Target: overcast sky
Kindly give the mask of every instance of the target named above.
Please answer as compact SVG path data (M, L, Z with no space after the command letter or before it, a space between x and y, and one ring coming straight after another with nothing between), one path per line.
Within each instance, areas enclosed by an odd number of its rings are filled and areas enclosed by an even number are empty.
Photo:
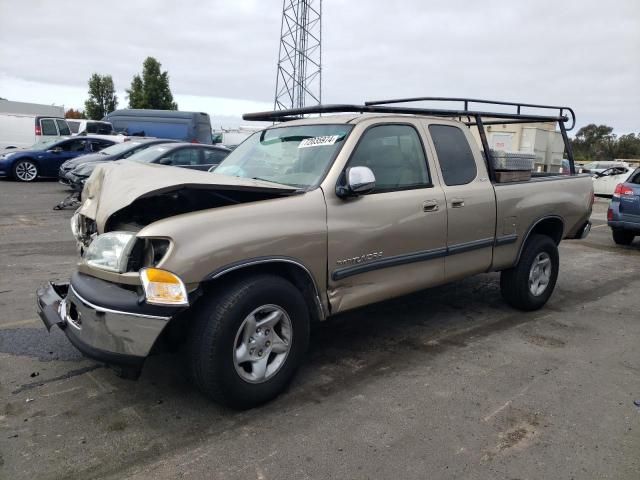
M323 101L358 103L368 99L418 95L474 97L570 105L576 110L579 126L592 122L612 125L618 133L640 132L640 0L447 0L323 0ZM155 56L169 72L171 87L180 109L210 112L214 127L231 123L245 111L270 109L273 105L282 0L191 1L131 0L124 2L83 2L71 0L0 0L0 96L11 100L83 107L88 77L94 72L113 75L122 108L126 106L125 90L147 56Z

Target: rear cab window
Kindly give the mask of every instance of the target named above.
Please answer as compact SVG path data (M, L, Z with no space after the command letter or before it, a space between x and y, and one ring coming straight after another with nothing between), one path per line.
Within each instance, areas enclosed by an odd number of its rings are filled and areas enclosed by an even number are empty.
M435 148L444 182L447 186L464 185L472 182L477 176L477 168L475 159L467 138L463 131L456 126L432 124L428 128Z

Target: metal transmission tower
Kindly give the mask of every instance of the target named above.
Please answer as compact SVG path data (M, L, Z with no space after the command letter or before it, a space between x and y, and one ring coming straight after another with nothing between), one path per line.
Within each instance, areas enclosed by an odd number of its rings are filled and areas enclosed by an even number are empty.
M322 0L283 0L283 6L281 31L274 105L274 110L279 110L309 106L321 103L322 80L321 59L321 24Z

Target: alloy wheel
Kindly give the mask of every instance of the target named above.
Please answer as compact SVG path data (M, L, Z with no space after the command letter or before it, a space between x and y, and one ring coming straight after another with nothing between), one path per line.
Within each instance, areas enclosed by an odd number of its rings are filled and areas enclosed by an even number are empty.
M252 311L243 321L235 337L233 353L233 360L236 371L242 379L250 383L262 383L273 377L284 364L291 348L293 333L291 320L285 310L278 306L269 304L260 307Z

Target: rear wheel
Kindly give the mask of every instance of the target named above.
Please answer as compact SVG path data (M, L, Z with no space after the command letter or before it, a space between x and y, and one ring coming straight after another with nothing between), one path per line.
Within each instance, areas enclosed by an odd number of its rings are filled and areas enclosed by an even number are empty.
M230 407L240 409L250 408L271 400L283 391L292 378L307 348L309 339L309 317L305 301L298 289L285 279L271 275L260 275L238 281L207 299L198 307L188 341L188 358L191 377L198 388L213 399Z
M629 245L633 242L635 235L634 233L627 230L616 229L612 229L612 236L615 243L621 245Z
M500 280L501 292L505 301L515 308L527 311L536 310L542 307L548 300L553 292L557 280L559 265L559 258L557 246L550 237L543 235L533 235L527 240L517 265L510 269L502 271Z
M37 178L39 173L37 165L33 161L28 159L20 160L14 165L13 171L14 179L24 182L29 182L33 181Z

